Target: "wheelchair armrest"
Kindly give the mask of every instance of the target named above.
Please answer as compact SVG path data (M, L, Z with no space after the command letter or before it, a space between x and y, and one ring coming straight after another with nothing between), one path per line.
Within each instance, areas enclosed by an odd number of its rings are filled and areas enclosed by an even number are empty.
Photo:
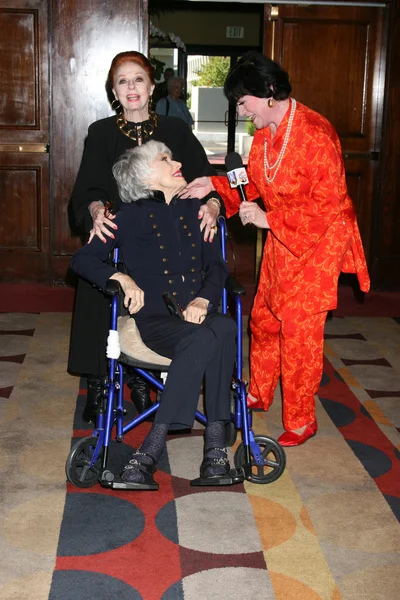
M107 295L115 296L119 295L121 289L120 285L118 281L113 279L109 279L106 284L104 291Z
M229 275L226 281L225 286L226 289L228 293L234 296L243 296L247 293L246 292L244 288L241 284L237 282L233 276Z

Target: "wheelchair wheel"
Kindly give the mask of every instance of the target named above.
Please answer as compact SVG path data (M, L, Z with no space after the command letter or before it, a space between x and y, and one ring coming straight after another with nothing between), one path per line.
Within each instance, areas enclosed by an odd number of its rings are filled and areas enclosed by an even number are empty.
M257 464L251 454L251 472L247 479L253 483L260 484L264 484L271 483L279 478L282 474L285 468L286 462L286 456L283 449L276 440L262 435L255 435L254 440L259 445L261 452L261 456L265 464ZM245 448L243 442L238 447L234 456L234 463L236 468L244 467L246 463L245 452Z
M98 437L86 437L77 442L73 447L68 457L66 464L66 474L69 481L77 487L82 488L92 487L98 483L101 467L101 453L94 465L90 467L90 461L98 441Z
M225 429L225 444L227 447L231 447L235 444L237 437L237 431L235 427L235 424L231 421L226 424Z

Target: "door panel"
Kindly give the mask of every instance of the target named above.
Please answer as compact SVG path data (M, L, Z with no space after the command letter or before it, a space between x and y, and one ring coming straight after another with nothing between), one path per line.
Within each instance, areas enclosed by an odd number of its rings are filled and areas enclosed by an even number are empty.
M148 32L147 0L133 0L110 3L88 0L82 3L71 0L0 0L0 74L2 85L2 96L0 104L0 208L2 216L0 223L0 278L7 281L35 281L64 283L71 253L80 245L78 240L71 238L67 215L67 206L81 158L88 124L111 113L105 90L105 81L111 60L116 53L129 49L147 52ZM52 140L49 134L49 102L52 101ZM51 200L50 191L49 143L51 156ZM49 66L48 45L51 44L51 70ZM52 94L49 85L49 70L52 74ZM48 21L52 32L50 39Z
M1 34L0 48L2 56L1 72L2 82L6 77L8 90L7 102L0 105L0 128L20 127L25 129L30 128L38 129L38 104L31 99L37 100L35 71L36 63L34 50L37 45L36 33L37 27L37 16L34 11L26 9L23 13L18 13L4 10L0 11L0 26Z
M18 153L0 153L0 212L2 216L0 224L0 250L1 280L6 281L48 281L49 229L49 198L48 194L49 180L48 154Z
M48 49L47 2L42 0L0 1L0 74L5 101L0 103L0 215L0 268L2 280L31 280L48 281L49 245L49 157L47 153L49 137L48 84Z
M376 170L376 162L361 157L358 159L345 157L345 162L346 180L349 194L353 201L359 225L363 240L365 251L371 246L371 226L368 225L371 223L371 212L372 200L374 192L374 185ZM367 202L366 199L372 199Z
M52 18L53 42L52 71L53 97L52 187L54 208L53 225L53 244L51 260L53 282L62 283L65 279L71 256L80 246L80 240L71 236L68 220L67 207L80 163L88 128L92 122L113 114L106 94L105 83L112 59L117 53L128 50L136 50L148 54L148 29L147 0L137 0L106 2L91 0L80 2L69 0L52 1Z
M374 177L380 146L380 124L378 116L382 110L383 93L382 40L383 8L369 7L296 6L280 5L278 14L273 21L269 20L269 11L265 21L264 52L277 60L289 74L295 98L328 118L340 136L345 162L349 191L354 201L367 258L369 254L371 238Z

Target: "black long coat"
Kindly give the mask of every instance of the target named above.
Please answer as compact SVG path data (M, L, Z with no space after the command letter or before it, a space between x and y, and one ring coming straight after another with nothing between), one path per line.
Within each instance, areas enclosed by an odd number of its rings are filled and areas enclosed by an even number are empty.
M122 133L116 124L115 116L94 122L89 128L81 164L73 191L69 207L71 227L75 233L87 236L92 226L92 221L88 208L90 203L97 200L112 203L116 211L121 204L115 180L112 174L112 166L127 149L134 147L138 144ZM84 280L79 280L75 300L68 367L69 372L102 377L107 371L105 351L110 319L110 300L91 284ZM155 140L164 142L172 152L174 159L182 163L182 171L186 181L190 182L197 177L216 174L208 161L204 149L188 127L182 120L172 117L158 116L158 125L152 136L144 141Z

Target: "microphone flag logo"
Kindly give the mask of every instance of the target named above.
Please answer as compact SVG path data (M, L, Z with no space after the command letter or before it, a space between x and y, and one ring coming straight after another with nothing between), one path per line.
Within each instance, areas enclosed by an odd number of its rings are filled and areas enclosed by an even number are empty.
M228 171L227 175L231 188L235 188L241 185L247 185L249 182L247 174L245 169L242 165L242 167L238 168Z

